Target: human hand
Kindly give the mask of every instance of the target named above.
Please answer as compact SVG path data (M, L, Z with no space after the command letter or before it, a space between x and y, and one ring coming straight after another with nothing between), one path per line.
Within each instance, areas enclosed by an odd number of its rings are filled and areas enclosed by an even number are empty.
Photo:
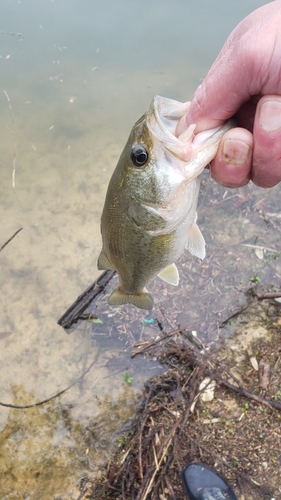
M237 127L230 130L224 135L220 143L218 152L210 166L211 176L223 185L230 187L244 186L250 179L257 185L263 187L272 187L281 181L281 0L276 0L251 13L232 32L204 80L196 91L187 113L179 122L177 132L178 136L190 123L196 123L196 133L220 125L227 119L235 115Z

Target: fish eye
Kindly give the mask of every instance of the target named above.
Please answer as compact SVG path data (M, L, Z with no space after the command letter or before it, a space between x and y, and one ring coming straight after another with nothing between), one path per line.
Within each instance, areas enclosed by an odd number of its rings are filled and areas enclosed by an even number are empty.
M131 152L131 159L133 163L136 167L140 167L144 166L147 162L148 158L148 154L146 150L143 146L139 145L135 145L137 146L134 146Z

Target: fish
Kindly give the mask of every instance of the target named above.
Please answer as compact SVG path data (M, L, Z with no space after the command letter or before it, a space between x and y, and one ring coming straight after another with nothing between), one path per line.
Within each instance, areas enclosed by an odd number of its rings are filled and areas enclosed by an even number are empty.
M220 139L227 130L234 126L233 121L229 120L219 127L195 135L196 124L190 124L180 136L176 137L176 130L179 120L185 115L190 104L155 95L148 110L134 125L109 183L101 218L102 251L99 256L97 265L99 270L116 269L119 279L119 285L111 294L107 300L110 305L132 304L140 309L149 310L153 308L153 299L146 287L151 280L157 276L166 282L177 287L179 283L179 273L175 263L186 250L200 259L205 258L205 240L197 224L197 206L200 184L199 175L214 157L217 151Z

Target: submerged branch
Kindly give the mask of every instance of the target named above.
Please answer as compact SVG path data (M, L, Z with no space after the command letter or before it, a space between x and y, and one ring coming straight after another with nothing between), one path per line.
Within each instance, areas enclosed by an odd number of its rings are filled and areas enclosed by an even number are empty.
M57 323L65 329L69 329L75 323L79 321L79 319L86 319L83 317L81 317L84 312L94 299L96 299L104 290L106 286L117 272L114 270L106 270L85 290L67 310L60 318Z

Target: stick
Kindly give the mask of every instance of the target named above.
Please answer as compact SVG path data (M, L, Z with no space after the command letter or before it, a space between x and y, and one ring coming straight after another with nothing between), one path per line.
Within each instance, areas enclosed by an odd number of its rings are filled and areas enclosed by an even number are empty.
M212 374L214 379L218 384L223 385L228 388L242 396L244 396L255 401L264 405L273 407L279 410L281 410L281 403L279 403L273 400L269 400L262 397L254 394L246 390L242 385L236 386L223 379L214 373Z
M179 333L181 331L179 330L175 330L168 334L151 342L147 342L137 343L134 344L134 347L137 347L137 349L133 351L132 350L131 356L132 358L139 354L143 353L147 350L153 347L160 342L171 338L174 335Z
M259 301L267 299L271 299L280 298L281 296L281 292L268 292L263 294L259 294L258 293L257 298Z
M153 473L146 490L144 494L141 498L141 500L146 500L147 497L151 490L153 483L155 477L159 469L161 464L167 453L167 452L172 440L169 440L169 441L164 450L159 462L155 462L155 469Z
M5 407L17 409L27 409L39 406L52 400L64 393L72 387L77 383L83 379L85 375L89 372L93 365L96 361L96 358L81 376L72 383L67 387L59 392L53 396L37 403L32 404L28 405L18 405L8 404L0 402L0 405Z
M280 298L281 296L281 292L266 292L268 293L258 294L257 293L256 298L247 304L239 308L227 318L222 322L219 324L219 328L221 328L225 327L228 322L232 319L244 312L247 309L253 305L257 304L258 302L263 300Z
M12 237L11 237L1 246L0 251L1 252L10 241L24 228L21 228L19 229L14 233Z
M9 107L10 111L10 115L12 122L12 131L15 139L15 135L14 124L15 124L14 117L12 109L11 101L9 96L6 90L3 90L3 92L7 100ZM12 178L12 186L15 191L15 184L16 164L16 142L14 141L13 161Z
M67 310L59 319L57 323L64 328L68 329L75 323L80 319L81 315L94 299L102 292L113 277L117 271L114 270L106 270L85 290Z

